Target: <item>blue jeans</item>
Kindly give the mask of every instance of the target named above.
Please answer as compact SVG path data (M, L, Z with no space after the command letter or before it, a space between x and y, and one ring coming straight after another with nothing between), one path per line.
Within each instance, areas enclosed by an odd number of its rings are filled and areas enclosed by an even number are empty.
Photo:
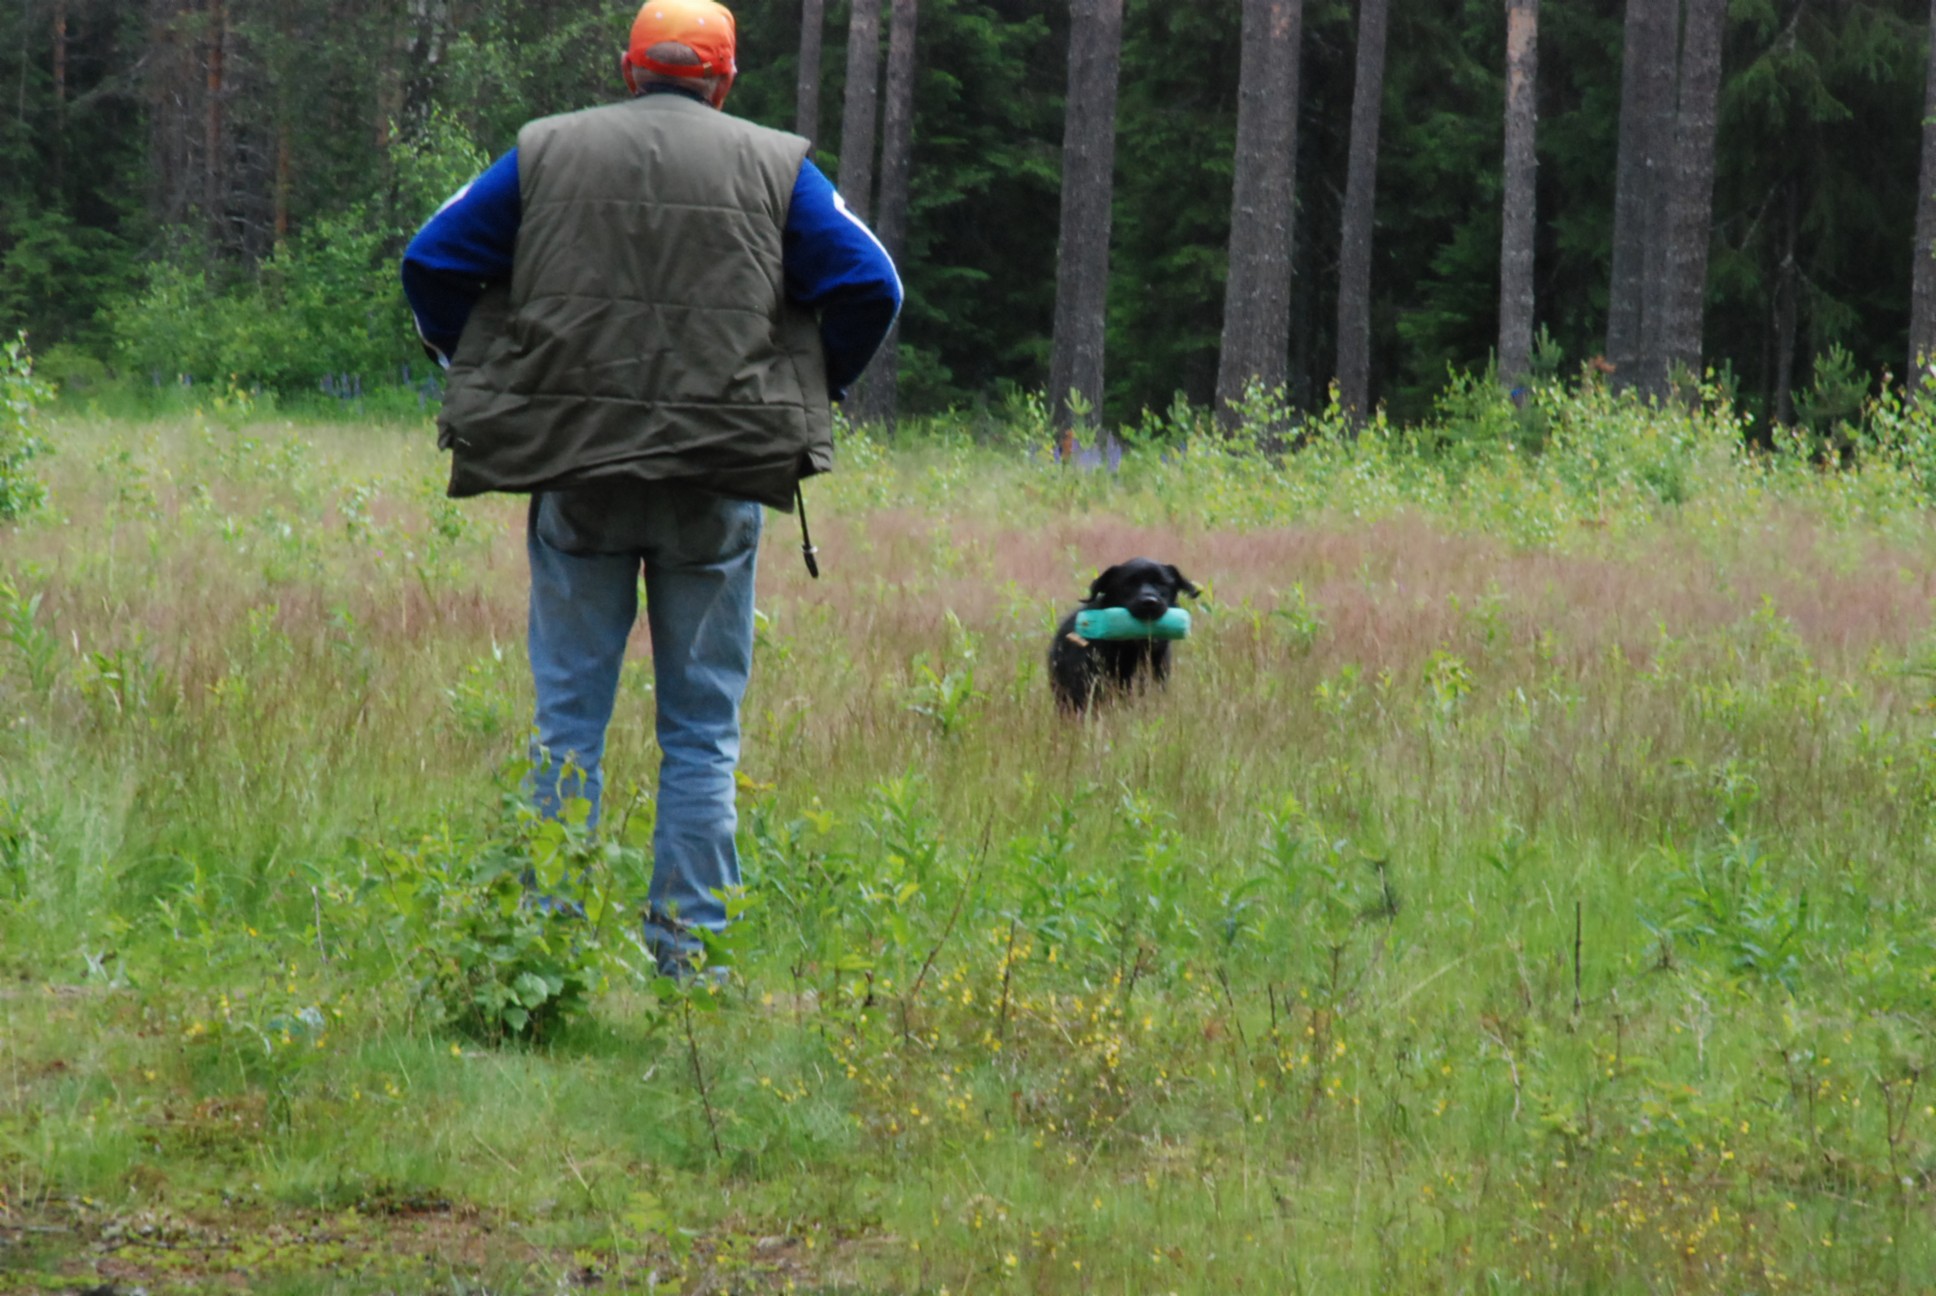
M627 484L535 497L526 533L531 579L528 643L536 696L533 797L541 813L556 814L564 798L586 797L595 826L602 786L602 757L628 638L636 618L639 574L643 570L654 671L657 733L661 762L645 938L663 968L674 967L699 949L690 927L723 929L726 913L719 894L741 885L736 846L735 772L739 754L739 710L753 659L755 570L762 507L667 483Z

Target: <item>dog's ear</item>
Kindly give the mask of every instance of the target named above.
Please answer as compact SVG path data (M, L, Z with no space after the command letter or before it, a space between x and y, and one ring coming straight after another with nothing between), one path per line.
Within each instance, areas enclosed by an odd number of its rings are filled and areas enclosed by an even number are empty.
M1181 592L1193 597L1200 596L1201 590L1174 565L1166 565L1166 570Z
M1101 571L1092 581L1086 597L1083 601L1087 604L1094 604L1104 596L1105 589L1116 572L1118 568L1112 567Z

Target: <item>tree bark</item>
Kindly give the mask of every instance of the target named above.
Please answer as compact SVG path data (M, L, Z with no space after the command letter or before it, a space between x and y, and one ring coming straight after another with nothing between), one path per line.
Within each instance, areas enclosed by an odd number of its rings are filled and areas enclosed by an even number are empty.
M377 63L371 78L375 92L372 150L384 172L389 172L392 165L390 150L395 137L395 124L400 120L406 92L406 64L412 43L405 0L376 0L373 28L384 37L378 46Z
M1672 184L1660 207L1665 218L1666 282L1655 300L1661 315L1657 344L1649 347L1650 388L1665 392L1676 369L1685 369L1698 379L1701 371L1704 304L1711 233L1717 105L1721 73L1721 53L1728 0L1688 0L1679 76L1679 103Z
M53 188L56 194L64 194L65 180L68 39L68 0L54 0L52 20L52 85L54 104L54 126L50 143ZM23 73L25 63L23 50Z
M1784 182L1783 209L1783 253L1777 269L1774 315L1775 348L1774 383L1771 404L1776 422L1783 427L1792 426L1795 416L1793 401L1793 367L1798 328L1798 268L1796 264L1800 203L1799 182L1791 174Z
M400 139L416 139L429 121L432 105L436 100L448 42L457 30L453 24L448 0L409 0L404 79L398 109Z
M908 222L918 0L891 0L891 24L886 72L885 105L881 135L881 161L875 231L888 252L898 260L904 248Z
M1534 245L1536 190L1536 120L1538 0L1507 0L1507 60L1498 354L1499 379L1509 388L1516 387L1530 371L1534 305Z
M821 71L824 17L824 0L801 0L802 23L796 84L795 132L812 142L818 134L821 88Z
M223 239L223 189L224 59L227 31L227 15L224 0L209 0L205 60L204 184L203 215L213 239L218 247Z
M52 84L54 100L58 110L65 105L66 97L68 42L68 0L54 0L52 8Z
M1936 359L1936 0L1931 0L1922 140L1912 277L1912 303L1910 333L1910 388L1913 393L1922 390L1929 360Z
M1376 173L1379 143L1386 42L1388 0L1360 0L1346 188L1341 220L1336 371L1341 405L1358 420L1369 410L1369 354L1372 246L1374 230Z
M294 160L293 125L297 99L286 75L277 75L275 90L277 104L275 124L275 167L272 214L272 245L279 246L287 240L291 227L291 200L293 188ZM291 5L279 9L277 24L278 46L282 63L281 72L287 73L289 53L296 48L296 16Z
M273 242L279 245L286 241L290 231L290 206L293 178L293 163L291 133L288 121L284 118L278 122L276 133L276 152L273 203Z
M1656 234L1657 179L1664 171L1670 145L1674 30L1677 0L1627 0L1615 181L1616 190L1605 358L1615 367L1611 378L1617 390L1633 385L1641 379L1649 247Z
M887 61L880 183L875 232L897 265L903 260L908 222L918 0L891 0L891 20ZM858 395L860 416L864 421L893 426L897 412L898 351L898 320L869 366Z
M1103 398L1105 335L1117 97L1124 0L1071 0L1071 26L1061 185L1061 204L1049 393L1055 426L1067 462L1078 423L1100 417Z
M1224 316L1216 394L1217 416L1229 427L1237 421L1236 405L1253 382L1273 391L1286 383L1299 57L1303 0L1244 0L1235 168Z
M1316 339L1319 331L1315 291L1291 294L1289 311L1286 400L1293 408L1310 409L1329 399L1328 384L1320 373ZM1291 244L1290 281L1293 285L1316 282L1319 257L1313 239L1295 237L1295 229Z
M845 89L837 186L848 207L864 221L872 211L873 163L878 96L880 0L853 0L849 23Z
M199 179L192 168L197 123L192 108L200 73L183 33L189 0L149 0L148 57L144 85L148 102L152 187L149 206L157 224L164 228L186 225Z

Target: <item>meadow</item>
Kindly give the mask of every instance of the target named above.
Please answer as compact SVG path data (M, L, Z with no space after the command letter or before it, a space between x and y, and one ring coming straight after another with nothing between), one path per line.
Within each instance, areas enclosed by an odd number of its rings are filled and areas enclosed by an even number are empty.
M1037 405L843 439L841 471L808 489L824 578L806 578L793 519L769 514L739 808L747 885L713 985L653 982L632 934L653 810L650 650L641 633L621 687L602 834L532 821L517 793L528 727L521 500L447 501L427 419L284 418L237 392L137 418L60 405L46 419L48 504L0 530L0 1290L133 1292L1710 1293L1936 1292L1936 625L1935 432L1924 412L1884 400L1845 439L1757 438L1714 391L1694 411L1639 408L1591 385L1542 387L1525 408L1458 384L1430 424L1350 434L1335 413L1304 422L1289 454L1223 436L1187 409L1143 421L1116 473L1055 466ZM1138 553L1174 562L1205 589L1169 687L1072 723L1048 702L1048 634L1099 567ZM583 897L587 920L562 924L517 903L523 867Z

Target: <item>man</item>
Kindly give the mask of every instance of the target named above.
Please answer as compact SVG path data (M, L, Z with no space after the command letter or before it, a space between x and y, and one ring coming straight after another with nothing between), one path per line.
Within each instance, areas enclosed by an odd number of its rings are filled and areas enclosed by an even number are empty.
M661 772L645 936L665 973L683 975L701 944L692 929L724 926L723 892L739 885L734 797L740 704L751 667L755 560L763 503L784 510L797 501L799 479L832 467L830 400L842 397L894 323L903 293L890 259L808 159L808 141L721 113L736 72L734 18L712 0L647 0L620 61L630 101L528 123L515 148L445 205L409 244L401 273L426 349L450 371L439 442L453 453L450 493L529 492L529 650L536 695L534 801L548 815L582 794L596 823L604 746L642 567L653 656Z

